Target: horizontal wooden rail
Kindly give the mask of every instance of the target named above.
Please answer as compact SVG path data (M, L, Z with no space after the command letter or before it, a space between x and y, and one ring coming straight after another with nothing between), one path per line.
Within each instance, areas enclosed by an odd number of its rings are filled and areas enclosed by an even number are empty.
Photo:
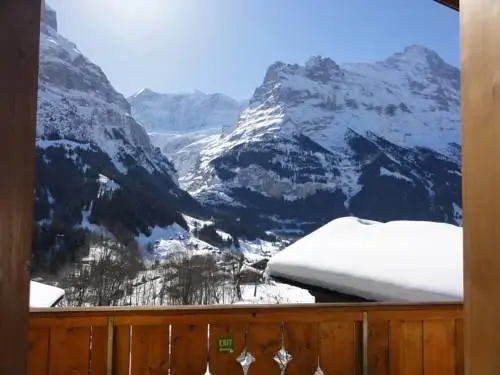
M278 366L273 357L282 346L293 356L285 374L313 374L319 362L326 375L394 375L420 373L442 375L463 375L462 304L409 305L359 304L346 305L330 304L309 305L227 306L166 308L107 308L32 310L30 317L29 344L29 375L67 374L169 374L204 374L208 364L211 374L242 374L242 369L235 359L246 348L256 359L250 369L250 374L268 374L279 373Z

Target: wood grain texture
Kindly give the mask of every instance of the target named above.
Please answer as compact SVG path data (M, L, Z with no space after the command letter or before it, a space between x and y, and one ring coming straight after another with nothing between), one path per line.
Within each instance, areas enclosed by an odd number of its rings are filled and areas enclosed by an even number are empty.
M90 327L84 328L62 328L58 327L52 329L50 333L49 375L65 375L69 374L76 375L88 375L90 362Z
M187 375L204 374L207 366L208 358L208 328L206 324L196 325L191 324L181 325L172 325L171 340L171 354L170 367L171 375Z
M274 323L256 324L251 325L248 334L248 350L256 359L255 363L251 365L250 372L252 374L279 374L279 366L273 359L273 358L282 346L282 331L281 322L278 321Z
M36 122L36 107L38 72L41 0L1 0L0 5L0 174L2 178L0 186L0 353L0 374L25 375L27 370L27 344L29 301L29 265L33 224L33 196Z
M405 314L414 314L422 319L432 316L442 317L446 314L461 317L463 305L459 303L400 304L384 303L357 303L355 304L309 304L253 305L174 306L166 307L104 307L43 309L37 308L31 309L30 317L39 322L45 318L48 325L58 324L59 318L64 318L64 322L74 318L75 324L80 319L95 319L93 325L98 324L107 325L107 318L113 316L115 325L138 324L147 324L155 319L159 322L163 320L170 320L178 322L192 322L197 321L209 323L213 322L242 321L270 322L275 321L300 322L325 320L342 321L363 320L363 312L367 312L372 316L379 314L394 314L398 316Z
M423 350L422 321L391 321L389 329L390 335L390 350L389 354L390 362L390 375L420 375L424 374Z
M330 375L361 374L364 367L362 348L366 337L366 367L369 375L434 375L463 375L463 321L460 305L435 305L419 306L371 306L366 315L367 335L363 334L361 320L346 320L347 316L364 316L363 311L344 311L347 315L338 312L334 306L327 307L333 311L317 313L312 309L298 309L294 307L271 309L271 315L267 317L265 309L258 309L259 314L253 315L253 306L238 310L241 315L230 316L231 307L223 308L226 323L210 323L210 342L207 346L208 333L206 321L212 319L219 321L219 317L211 316L211 309L199 308L184 318L174 313L176 323L172 325L172 335L169 339L168 326L160 323L169 322L169 309L162 309L163 316L154 308L148 317L146 309L140 309L139 317L128 318L124 311L120 312L123 322L133 319L139 324L134 326L122 325L114 326L113 374L129 375L129 370L135 374L166 374L169 366L172 374L203 374L209 360L211 373L238 374L242 372L235 359L245 347L245 333L247 333L247 349L258 359L251 367L251 373L277 373L278 367L272 358L281 347L283 336L285 349L294 356L287 369L288 374L314 373L319 358L323 370ZM29 340L30 346L30 358L38 358L37 363L30 366L30 375L46 375L47 363L50 363L50 371L57 373L72 371L76 374L84 372L90 359L90 374L103 374L107 363L107 327L103 322L116 322L112 310L92 310L77 313L53 311L53 319L48 312L31 315ZM217 338L230 336L233 340L233 353L217 353ZM65 348L71 340L75 348L66 356ZM89 329L91 333L92 347L88 356ZM278 318L294 315L290 322ZM340 321L325 319L330 316L341 317ZM167 351L169 340L172 345L171 356ZM134 316L136 309L130 309L127 314ZM189 325L190 321L203 323ZM50 360L43 359L46 354Z
M425 371L425 375L456 375L456 339L455 320L431 320L423 322L423 363Z
M465 353L464 342L464 336L463 319L455 319L455 344L456 356L455 354L456 362L456 375L464 375L465 370L464 365L464 357Z
M28 339L28 356L27 360L28 366L28 375L49 375L49 354L50 332L50 328L46 327L41 328L34 328L29 330Z
M385 375L389 374L389 321L368 322L368 341L367 345L368 353L368 373L371 375Z
M234 324L229 323L225 324L210 324L210 373L215 374L240 375L242 372L241 366L237 363L236 359L244 349L245 341L245 332L248 326L240 324ZM218 352L217 342L220 337L231 337L233 340L233 353L226 352L222 354Z
M169 367L169 326L139 326L133 328L132 336L131 357L131 374L144 375L167 375Z
M322 322L319 326L319 354L321 367L325 373L333 375L354 374L359 373L359 369L361 368L361 364L357 363L357 349L359 346L358 340L359 336L356 331L356 323L354 322Z
M107 353L108 335L108 331L106 327L91 327L91 344L90 365L90 375L106 374L107 366Z
M460 6L461 54L462 162L464 257L464 305L465 375L498 375L500 371L500 314L500 288L498 288L498 278L500 266L500 201L497 196L500 189L500 171L498 161L500 157L500 51L498 47L500 38L500 2L496 0L461 0Z
M285 346L287 351L294 357L287 367L286 375L292 375L313 374L316 369L318 364L319 346L319 339L318 335L319 331L319 323L291 323L289 324L285 324L284 331L285 335Z
M113 355L113 371L114 375L129 375L130 364L131 336L131 326L121 326L119 327L115 327L114 332Z

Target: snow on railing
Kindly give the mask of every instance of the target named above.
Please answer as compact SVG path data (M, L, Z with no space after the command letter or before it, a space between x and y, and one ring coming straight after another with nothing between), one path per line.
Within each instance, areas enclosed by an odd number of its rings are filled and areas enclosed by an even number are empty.
M370 375L418 373L452 375L463 373L463 329L462 304L403 305L369 304L313 304L315 305L231 306L164 308L108 308L32 310L30 314L28 375L71 374L209 374L216 375L247 374L285 374Z

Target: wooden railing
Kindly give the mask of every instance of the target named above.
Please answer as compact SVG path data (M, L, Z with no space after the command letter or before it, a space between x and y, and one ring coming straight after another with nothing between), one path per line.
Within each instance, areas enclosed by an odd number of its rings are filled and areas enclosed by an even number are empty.
M250 367L249 375L280 374L278 364L272 359L282 346L293 356L286 369L286 374L313 374L319 363L325 375L409 375L413 374L438 375L463 375L463 337L462 304L404 305L359 304L347 305L315 304L311 305L292 305L162 308L125 308L32 310L30 317L28 375L95 375L99 374L134 375L201 375L205 373L208 362L211 375L234 375L244 373L236 358L246 348L257 359Z

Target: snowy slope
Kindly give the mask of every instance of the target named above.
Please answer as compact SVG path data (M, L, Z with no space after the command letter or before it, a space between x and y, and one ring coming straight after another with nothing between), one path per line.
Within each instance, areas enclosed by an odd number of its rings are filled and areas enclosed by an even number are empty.
M200 229L215 224L210 220L201 220L185 215L185 220L188 224L188 230L176 224L163 228L154 228L150 236L141 236L137 239L142 246L144 265L132 279L113 283L113 294L118 288L122 293L116 293L118 299L112 303L120 305L158 305L179 304L178 290L184 290L191 296L190 303L219 304L246 303L290 303L313 302L312 296L305 290L278 283L264 277L263 262L278 253L279 249L283 247L283 242L279 240L274 242L258 240L252 241L241 240L236 248L234 244L224 247L217 247L205 241ZM87 268L92 269L91 265L110 257L118 261L121 252L114 254L106 241L90 246L88 255L83 258L81 264L76 263L73 275L78 275L78 270ZM75 284L70 277L69 282L63 283L67 290L67 302L71 305L82 299L86 307L95 304L94 293L91 286L75 294L72 286L80 287L80 283ZM228 233L217 229L217 234L225 240L232 238ZM235 291L236 282L240 283L240 295ZM206 299L199 300L198 293L205 293ZM196 291L205 280L209 284ZM236 278L237 273L243 277ZM253 278L244 277L250 274Z
M108 155L118 171L124 173L128 170L127 158L132 157L136 160L133 162L151 172L169 173L175 180L176 174L170 163L152 146L145 130L131 117L129 105L125 98L114 89L101 69L85 57L74 44L58 34L55 11L46 5L44 16L40 44L40 62L37 135L40 140L51 140L64 139L100 149ZM39 141L38 147L49 147L54 144Z
M275 229L313 229L333 218L352 214L384 221L399 219L421 219L459 223L461 219L460 180L459 71L442 60L434 51L414 45L376 64L349 64L340 66L329 58L313 57L303 65L278 62L270 66L261 85L255 91L248 108L242 113L235 129L223 138L207 140L193 172L182 176L181 184L205 203Z
M82 54L74 44L57 32L57 13L46 4L43 9L43 17L40 40L40 65L38 97L36 199L35 212L38 225L34 243L35 261L56 244L56 237L64 240L65 247L74 249L82 243L82 236L74 231L81 229L94 229L100 227L106 231L128 236L149 235L151 228L168 226L175 222L181 225L186 225L180 212L185 210L192 213L202 210L199 204L178 186L178 176L172 164L150 140L145 130L131 115L130 106L125 97L115 90L102 70Z
M178 173L180 186L182 187L182 178L195 172L200 162L200 156L202 151L207 148L210 144L218 142L224 136L219 128L212 128L210 129L201 130L185 133L157 133L153 132L149 134L152 143L161 149L164 154L174 165Z
M247 106L247 102L239 102L223 94L218 93L212 94L206 94L197 90L192 93L180 94L163 94L154 92L148 89L144 89L128 98L134 118L139 120L146 129L153 144L161 149L164 154L172 161L180 176L191 173L198 163L200 151L204 149L206 144L217 139L233 130L243 109Z

